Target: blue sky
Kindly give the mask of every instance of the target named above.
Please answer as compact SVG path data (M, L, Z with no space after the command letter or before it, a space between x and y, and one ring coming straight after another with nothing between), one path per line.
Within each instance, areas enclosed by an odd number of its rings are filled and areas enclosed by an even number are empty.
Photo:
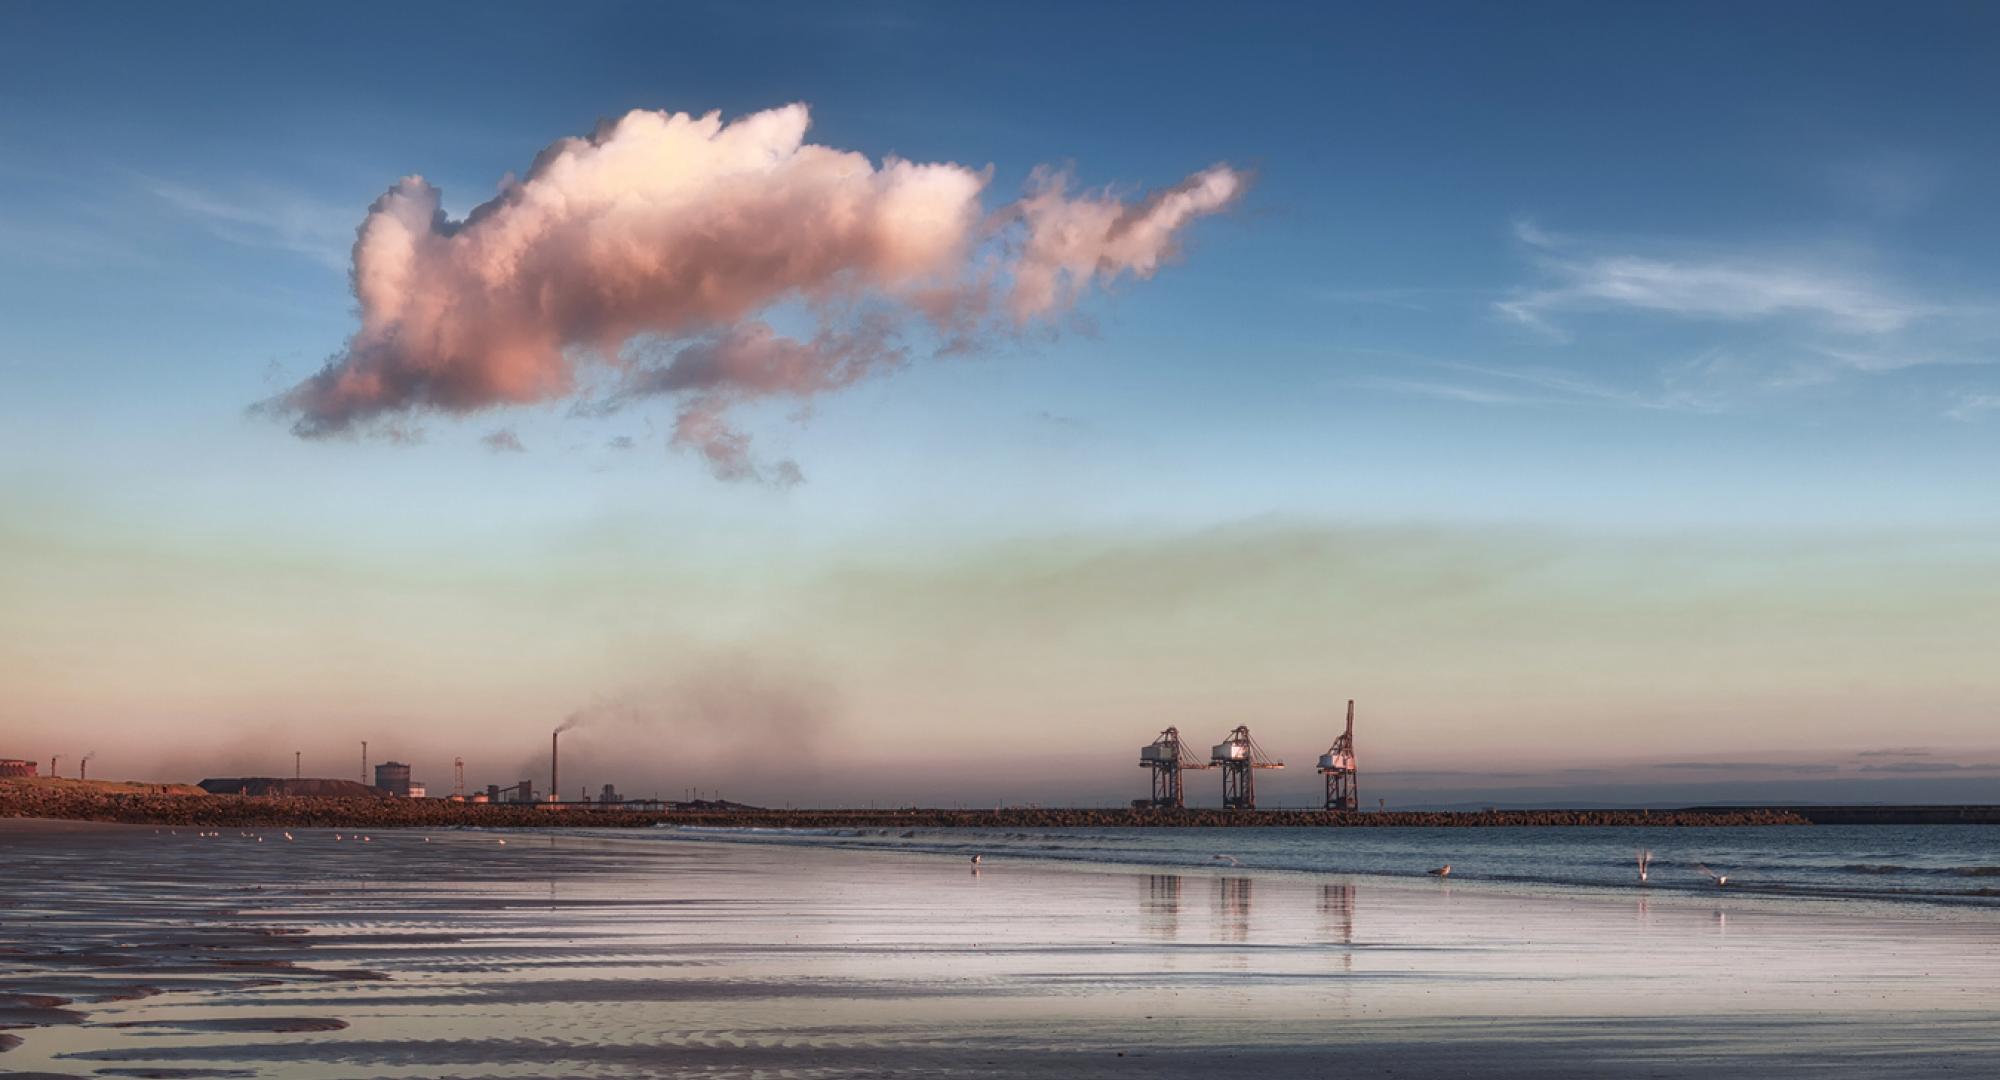
M2000 507L1990 474L2000 445L2000 260L1996 262L2000 14L1983 5L1683 5L1646 12L1603 5L619 5L179 6L28 3L0 13L0 482L16 494L9 534L27 568L94 538L139 564L243 589L241 546L268 554L276 581L382 582L384 568L481 559L496 578L549 577L550 552L591 550L643 577L651 551L737 581L670 635L677 648L786 656L842 685L857 730L908 720L893 668L846 687L853 658L808 636L774 645L789 602L771 580L836 580L870 559L968 567L1015 543L1172 544L1243 526L1426 530L1479 549L1482 536L1534 535L1633 590L1653 571L1616 553L1678 543L1729 549L1687 570L1686 591L1725 604L1731 573L1776 586L1767 619L1860 579L1883 589L1789 632L1838 636L1885 608L1964 638L2000 628L1952 607L1955 581L1993 569ZM577 419L564 401L415 420L421 443L301 439L245 409L311 374L355 331L347 252L369 203L403 175L422 174L460 217L552 142L635 108L742 115L797 101L812 106L811 141L869 154L993 168L988 205L1013 197L1042 163L1130 196L1221 161L1255 171L1255 187L1228 212L1196 222L1159 275L1098 290L1053 332L911 367L813 400L809 418L784 403L752 405L740 419L809 477L790 491L721 483L666 441L671 412ZM79 652L120 610L109 598L89 617L17 568L0 656L42 688L15 722L115 734L130 703L67 689L29 639L62 622ZM181 714L344 733L351 715L453 717L474 709L457 687L414 677L405 698L235 697L194 682L173 697ZM370 651L366 623L329 623L320 600L211 613L226 641L291 618L314 628L263 660L316 686L328 648ZM642 675L585 644L543 669L510 725L539 731L539 709L629 693ZM1952 653L1927 672L1953 719L1914 739L1976 761L1996 684ZM1578 715L1638 715L1687 670L1671 643L1639 639ZM1779 685L1719 689L1744 715L1781 717L1743 752L1802 747L1800 706L1837 674L1801 659ZM1267 651L1227 581L1199 605L1226 655ZM1058 701L1008 703L1045 713L1122 698L1135 674L1108 660ZM1895 686L1928 638L1900 630L1879 645L1881 686ZM628 616L611 591L551 633L581 640ZM1355 691L1299 681L1272 712L1296 718ZM1413 721L1404 764L1424 768L1456 728ZM1111 744L1172 699L1170 686L1104 721ZM867 615L885 653L931 624ZM427 670L480 663L471 640L423 653ZM1667 751L1621 735L1577 752L1611 758ZM1857 546L1833 565L1786 554L1832 537ZM442 598L441 627L482 622L478 603ZM1869 739L1866 701L1839 728L1857 752ZM1189 700L1260 670L1224 664ZM1910 593L1890 584L1912 565L1936 579ZM1408 706L1460 716L1453 699L1415 695ZM526 452L496 453L481 439L503 428ZM940 756L978 742L965 733L925 745ZM1116 596L1077 620L1123 618Z

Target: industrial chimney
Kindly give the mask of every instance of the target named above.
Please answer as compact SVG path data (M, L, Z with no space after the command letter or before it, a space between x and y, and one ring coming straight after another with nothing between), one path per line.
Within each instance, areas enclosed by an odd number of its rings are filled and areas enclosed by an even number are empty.
M551 781L548 798L551 803L560 802L559 769L559 743L560 727L552 733L551 743L552 747L551 760Z

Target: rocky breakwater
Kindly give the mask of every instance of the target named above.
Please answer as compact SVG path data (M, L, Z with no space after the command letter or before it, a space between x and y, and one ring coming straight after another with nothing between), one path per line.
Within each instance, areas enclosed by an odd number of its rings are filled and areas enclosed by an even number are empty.
M676 824L793 828L873 828L1204 827L1532 827L1621 826L1686 827L1808 825L1808 819L1785 809L1751 808L1716 811L1622 809L1347 812L1316 810L1114 809L1010 808L975 811L913 808L902 810L741 810L724 813L674 812L664 816Z
M828 829L860 828L1385 827L1767 826L1811 824L1805 817L1786 809L1625 810L1621 809L1352 812L1293 810L1003 808L994 810L905 809L897 810L785 810L683 807L650 812L605 809L578 804L559 806L462 803L435 799L349 798L219 795L184 786L40 781L0 781L0 817L33 817L195 827L449 828L596 827L624 828L668 824L725 827Z

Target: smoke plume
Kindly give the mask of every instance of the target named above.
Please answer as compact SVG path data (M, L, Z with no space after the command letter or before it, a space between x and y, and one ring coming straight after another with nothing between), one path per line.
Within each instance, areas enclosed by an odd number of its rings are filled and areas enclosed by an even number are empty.
M413 411L459 412L576 397L589 364L611 368L616 388L582 410L608 412L642 399L668 396L679 406L671 441L702 456L718 477L796 481L796 466L759 464L728 414L746 401L777 397L804 401L907 363L924 337L930 353L967 348L1057 312L1097 283L1156 273L1188 222L1225 208L1243 192L1246 176L1222 164L1133 204L1106 193L1071 194L1063 174L1038 169L1025 197L989 215L981 206L990 171L888 158L878 165L859 153L807 143L808 108L797 103L735 119L641 110L544 149L524 178L503 180L500 193L459 222L446 217L438 188L408 176L376 201L358 230L351 269L361 326L324 368L262 407L292 419L295 434L316 437L381 426ZM810 329L792 337L772 325L789 317Z
M563 775L573 778L569 792L609 780L634 790L677 791L684 787L732 791L739 797L780 797L788 784L813 776L824 750L841 725L840 696L829 683L795 663L778 662L745 653L726 653L690 659L686 667L660 682L601 699L568 715L554 731L573 734L562 740ZM522 762L520 776L534 776L547 768L547 759L539 754Z

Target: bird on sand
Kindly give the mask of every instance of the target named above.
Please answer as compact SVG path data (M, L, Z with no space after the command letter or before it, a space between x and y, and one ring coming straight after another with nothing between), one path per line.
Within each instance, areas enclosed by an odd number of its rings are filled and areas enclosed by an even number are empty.
M1452 871L1452 867L1449 863L1426 872L1430 875L1441 877L1448 877Z
M973 854L970 859L970 863L973 865L981 864L982 858L980 854Z
M1638 871L1639 881L1643 884L1648 881L1649 866L1652 859L1652 852L1642 849L1638 854Z

